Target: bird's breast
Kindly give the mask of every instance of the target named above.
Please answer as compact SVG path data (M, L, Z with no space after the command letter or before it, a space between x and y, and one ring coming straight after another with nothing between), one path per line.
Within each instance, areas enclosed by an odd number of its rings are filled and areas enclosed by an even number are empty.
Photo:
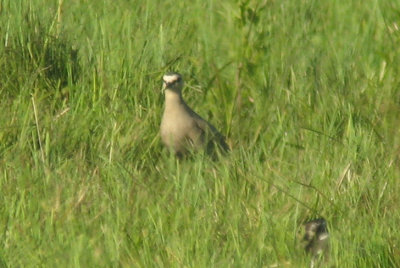
M192 127L193 123L193 119L184 111L179 109L169 109L171 110L166 109L163 115L160 127L161 137L163 142L168 146L174 146L178 143L185 138Z

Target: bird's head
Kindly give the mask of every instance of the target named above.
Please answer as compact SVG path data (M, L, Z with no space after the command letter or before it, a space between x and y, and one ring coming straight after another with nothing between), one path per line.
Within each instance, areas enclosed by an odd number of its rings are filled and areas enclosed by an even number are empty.
M305 230L305 234L303 239L307 241L310 241L319 236L323 234L327 234L328 232L326 223L325 219L321 218L319 219L313 220L308 222L304 224Z
M170 72L165 74L162 79L163 79L163 90L171 90L178 93L182 90L184 83L182 77L179 73L174 72Z

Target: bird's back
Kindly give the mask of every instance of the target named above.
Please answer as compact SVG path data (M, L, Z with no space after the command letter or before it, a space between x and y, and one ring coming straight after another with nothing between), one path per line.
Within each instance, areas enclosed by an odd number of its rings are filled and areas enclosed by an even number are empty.
M216 144L221 147L224 151L230 151L229 147L225 141L225 139L223 135L210 123L204 119L185 104L186 109L191 115L194 120L195 123L199 129L201 129L202 133L204 142L207 142L207 147L212 147Z

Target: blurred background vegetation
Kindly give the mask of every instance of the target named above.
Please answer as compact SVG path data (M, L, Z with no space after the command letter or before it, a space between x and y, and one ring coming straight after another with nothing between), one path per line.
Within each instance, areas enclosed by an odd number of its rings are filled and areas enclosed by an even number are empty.
M0 267L307 267L310 263L300 247L302 223L315 217L326 217L331 235L330 264L339 267L400 267L399 198L400 108L400 2L387 0L279 1L275 0L171 1L148 0L142 1L115 0L93 1L21 1L1 0L0 8ZM160 76L171 70L183 73L187 86L183 93L189 104L225 134L233 152L216 162L202 154L181 163L164 151L158 134L163 105Z

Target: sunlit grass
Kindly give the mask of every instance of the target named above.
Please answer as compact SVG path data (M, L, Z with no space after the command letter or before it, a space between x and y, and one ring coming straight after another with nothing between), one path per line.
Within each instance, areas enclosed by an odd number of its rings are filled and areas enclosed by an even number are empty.
M309 261L300 246L302 223L310 218L325 217L331 234L330 265L337 267L400 267L399 201L400 95L400 5L392 1L185 1L101 1L50 1L44 5L41 1L5 1L1 3L0 38L0 266L13 267L275 267L308 267ZM187 86L182 94L191 106L226 135L233 152L217 161L201 154L180 162L163 149L158 132L163 106L161 75L170 69L183 73Z

